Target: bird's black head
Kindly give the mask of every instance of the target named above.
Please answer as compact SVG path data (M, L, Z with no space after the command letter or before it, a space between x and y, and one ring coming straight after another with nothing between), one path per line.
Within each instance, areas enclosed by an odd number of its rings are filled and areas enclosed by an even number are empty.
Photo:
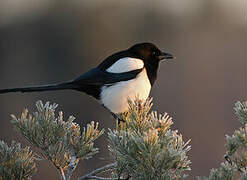
M153 64L160 62L161 60L170 59L174 59L174 56L168 53L164 52L163 52L153 44L151 43L139 43L141 44L136 44L130 48L129 49L130 52L134 54L139 58L145 61L150 64L155 63Z
M164 52L163 52L153 44L151 43L139 43L141 44L136 44L127 50L133 55L133 56L143 60L144 61L144 65L147 71L147 72L151 85L153 85L157 77L157 73L159 65L159 62L162 60L170 59L174 59L174 56L168 53Z

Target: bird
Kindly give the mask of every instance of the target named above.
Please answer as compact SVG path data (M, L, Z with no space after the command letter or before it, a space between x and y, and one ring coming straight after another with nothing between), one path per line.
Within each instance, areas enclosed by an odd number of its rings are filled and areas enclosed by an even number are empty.
M176 58L172 54L161 51L154 43L145 42L136 44L127 49L115 53L111 55L104 60L97 66L76 78L72 80L60 83L27 87L20 88L0 89L0 94L15 92L24 92L22 93L31 92L51 91L62 90L74 90L82 92L93 97L100 102L100 104L110 111L115 118L117 115L128 111L129 106L128 101L133 100L137 97L141 100L146 100L149 96L152 87L156 80L160 62L164 60L172 59Z

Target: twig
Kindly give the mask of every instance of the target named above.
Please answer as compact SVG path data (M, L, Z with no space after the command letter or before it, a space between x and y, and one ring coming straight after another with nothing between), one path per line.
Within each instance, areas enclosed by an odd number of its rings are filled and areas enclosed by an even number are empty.
M122 180L124 179L114 178L107 178L95 176L88 176L86 177L82 178L84 179L78 179L81 180L87 180L91 179L98 180Z
M66 180L66 176L65 175L62 167L59 168L61 173L61 178L62 180Z
M73 150L71 150L71 159L69 164L68 167L66 174L66 180L69 180L73 171L76 167L77 166L77 162L76 159L77 161L75 154Z
M71 156L69 164L68 164L67 168L60 167L58 166L54 163L55 166L60 170L61 176L61 180L70 180L73 170L75 169L78 163L78 162L73 150L71 150Z
M118 178L107 178L95 176L95 175L105 171L109 170L113 168L117 165L116 161L115 163L112 163L104 166L100 168L96 169L84 176L78 179L79 180L95 179L98 180L118 180Z

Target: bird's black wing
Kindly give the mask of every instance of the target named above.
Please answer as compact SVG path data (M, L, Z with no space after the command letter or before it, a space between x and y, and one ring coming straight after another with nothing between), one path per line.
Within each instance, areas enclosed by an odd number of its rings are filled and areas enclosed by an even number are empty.
M99 98L99 93L100 87L106 85L110 85L121 81L125 81L133 79L143 70L139 69L127 72L121 73L112 73L106 72L106 71L99 68L94 68L74 80L66 82L54 84L45 85L37 86L33 86L20 88L0 89L0 94L12 92L31 92L50 91L57 90L72 89L84 92L95 97L95 98Z
M125 81L133 79L143 70L142 68L140 69L130 71L121 73L112 73L102 70L98 68L93 68L84 74L80 76L73 81L72 80L73 84L84 85L93 85L100 86L113 84L121 81Z

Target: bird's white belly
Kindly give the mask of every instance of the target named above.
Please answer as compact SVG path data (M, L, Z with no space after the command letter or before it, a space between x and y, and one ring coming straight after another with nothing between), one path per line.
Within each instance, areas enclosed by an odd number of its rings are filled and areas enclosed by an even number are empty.
M128 99L133 100L137 97L142 100L146 100L148 97L151 89L151 85L149 80L145 68L136 78L128 81L125 81L119 82L108 87L106 86L102 87L101 96L101 103L112 112L115 113L120 113L124 112L128 110Z

